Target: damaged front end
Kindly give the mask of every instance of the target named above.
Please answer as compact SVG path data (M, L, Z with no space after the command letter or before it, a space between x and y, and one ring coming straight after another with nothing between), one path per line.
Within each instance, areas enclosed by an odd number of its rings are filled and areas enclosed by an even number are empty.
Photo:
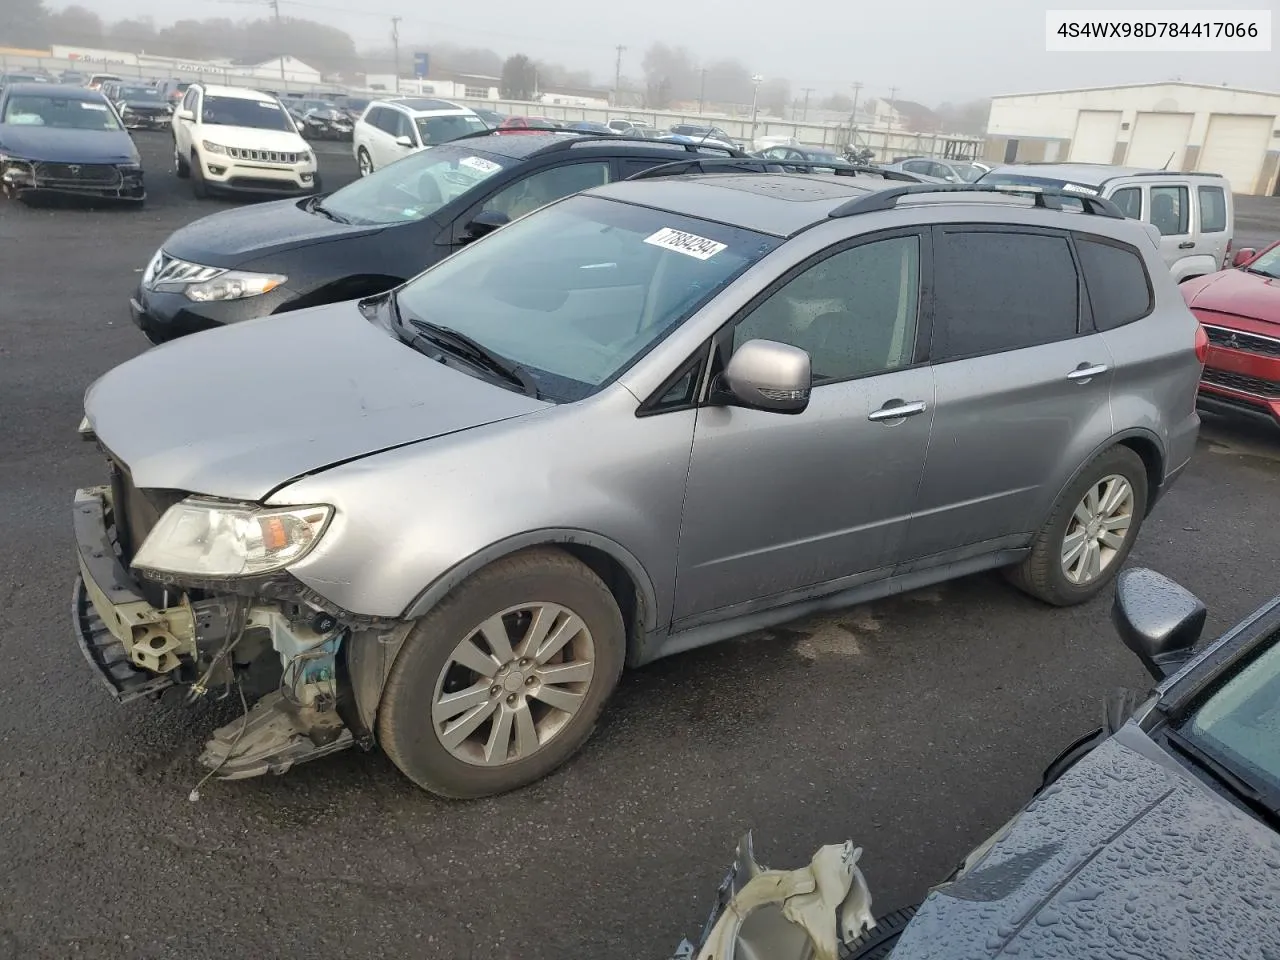
M733 865L719 888L716 902L696 944L685 939L677 949L671 960L836 960L874 925L869 888L857 864L863 852L849 841L820 848L806 867L788 871L767 869L756 862L750 832L740 840Z
M286 771L296 764L354 746L372 747L372 740L349 691L346 657L352 638L366 634L376 643L396 643L403 625L360 620L330 606L277 566L260 573L251 568L228 577L211 516L243 537L251 506L223 505L171 491L142 491L133 486L126 468L112 459L112 485L77 490L74 516L80 574L74 588L72 618L80 649L118 702L158 696L170 687L184 687L191 702L211 693L221 700L237 689L246 712L213 734L199 760L216 776L228 780ZM291 536L276 514L270 514L250 531L259 554L265 538ZM316 522L309 534L317 538L328 518L327 508L299 508L300 523ZM177 574L173 544L194 543L191 568ZM245 691L263 692L252 704Z

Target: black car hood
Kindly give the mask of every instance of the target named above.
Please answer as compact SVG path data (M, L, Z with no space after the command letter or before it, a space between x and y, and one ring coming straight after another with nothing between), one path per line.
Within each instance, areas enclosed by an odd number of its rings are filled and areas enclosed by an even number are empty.
M174 489L242 500L260 500L280 485L302 475L386 449L485 425L543 409L547 404L445 366L415 351L364 318L354 301L267 317L188 336L152 349L106 373L87 390L84 409L98 440L130 469L137 486Z
M1280 836L1214 793L1149 740L1132 721L1032 802L978 864L958 880L932 890L894 949L892 960L986 960L994 958L1166 960L1170 958L1268 958L1280 955Z
M163 243L162 248L169 255L195 263L219 267L238 267L269 255L334 240L371 235L380 231L383 227L339 223L307 209L314 201L312 197L301 200L289 199L230 209L204 217L177 230Z
M0 128L0 151L22 159L59 163L102 164L139 162L139 155L127 131L76 130L19 124L2 124Z

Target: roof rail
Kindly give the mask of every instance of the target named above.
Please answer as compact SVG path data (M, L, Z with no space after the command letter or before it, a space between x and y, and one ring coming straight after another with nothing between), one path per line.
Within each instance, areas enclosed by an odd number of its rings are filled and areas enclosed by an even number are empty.
M634 174L626 179L636 180L674 176L690 173L706 173L718 169L741 172L764 173L820 172L845 176L864 174L880 176L885 179L903 181L916 185L922 185L918 178L908 174L866 165L845 164L837 165L828 162L781 160L753 157L745 155L732 158L718 158L698 157L655 166ZM689 144L695 148L699 144Z
M924 195L939 193L956 193L960 194L987 193L1031 196L1036 208L1062 210L1061 198L1068 197L1080 202L1084 211L1090 214L1115 219L1125 219L1118 207L1108 199L1067 191L1020 185L990 184L932 184L921 183L876 191L846 202L833 210L829 215L833 218L894 209L898 200L905 196Z
M703 151L714 151L728 156L714 159L749 158L747 154L734 148L712 143L668 141L659 139L612 134L579 133L574 139L550 144L543 151L571 149L581 143L608 143L620 141L631 143L657 146L661 149L670 148L683 149L686 153L699 154ZM675 163L687 163L691 161L682 160Z

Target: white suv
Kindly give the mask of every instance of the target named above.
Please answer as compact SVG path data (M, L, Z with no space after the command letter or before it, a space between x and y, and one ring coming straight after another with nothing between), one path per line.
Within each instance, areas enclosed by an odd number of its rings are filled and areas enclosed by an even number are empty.
M316 159L288 113L273 95L245 88L192 84L187 90L172 120L175 171L180 179L191 179L194 194L201 198L214 191L250 194L308 194L320 191Z
M372 101L353 128L353 152L362 177L412 153L470 134L489 130L483 120L473 110L445 101L414 96Z

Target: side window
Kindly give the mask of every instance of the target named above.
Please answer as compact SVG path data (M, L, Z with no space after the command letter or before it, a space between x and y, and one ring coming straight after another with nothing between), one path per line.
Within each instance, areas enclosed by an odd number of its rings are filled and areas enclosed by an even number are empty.
M513 220L561 198L609 182L609 165L607 161L592 161L547 168L505 187L485 202L481 210L504 213Z
M1184 186L1154 186L1150 188L1151 208L1150 222L1165 236L1186 235L1189 231L1189 203L1188 188Z
M1012 350L1068 339L1078 333L1079 281L1068 240L1061 236L1003 231L943 231L939 231L935 252L934 320L931 357L934 362Z
M661 164L679 160L679 156L673 156L669 158L648 160L636 159L622 159L621 164L621 175L624 179Z
M1146 268L1139 254L1130 248L1112 243L1077 236L1076 247L1093 311L1095 327L1101 331L1110 330L1147 316L1152 310L1152 292Z
M738 323L734 332L734 348L754 339L767 339L799 347L810 353L813 382L841 380L893 370L910 364L913 359L919 298L920 239L913 235L863 243L828 256L784 284Z
M183 98L182 105L182 109L190 111L194 111L197 91L193 88L188 88Z
M1109 199L1117 206L1125 217L1138 220L1143 219L1142 212L1142 198L1141 189L1137 187L1127 187L1115 191Z
M376 129L381 129L381 118L384 111L379 107L373 107L368 110L364 121L370 126Z
M1200 226L1201 232L1210 233L1225 231L1227 226L1226 205L1223 187L1199 186L1197 190L1200 210Z
M926 175L930 175L930 168L932 165L924 161L907 161L903 163L903 169L908 172Z
M395 137L407 137L412 141L416 142L415 134L412 121L408 115L399 111L394 111L396 122L394 133Z

